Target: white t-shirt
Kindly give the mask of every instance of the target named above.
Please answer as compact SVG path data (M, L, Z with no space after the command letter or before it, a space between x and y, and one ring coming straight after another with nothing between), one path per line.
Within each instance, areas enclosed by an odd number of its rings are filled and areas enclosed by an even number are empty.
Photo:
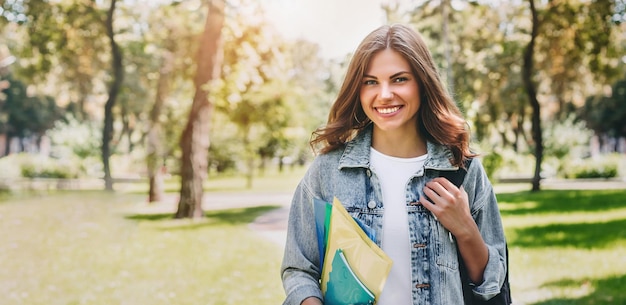
M385 155L371 148L370 163L380 182L381 186L384 206L382 248L393 261L392 267L384 288L376 305L412 304L411 263L411 253L409 235L408 215L406 205L405 189L410 177L416 173L422 171L427 155L411 158L398 158Z

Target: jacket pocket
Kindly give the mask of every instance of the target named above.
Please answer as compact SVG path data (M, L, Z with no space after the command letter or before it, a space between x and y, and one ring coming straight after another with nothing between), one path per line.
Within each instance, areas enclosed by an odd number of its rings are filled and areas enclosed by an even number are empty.
M435 261L437 265L443 267L448 268L454 270L458 270L458 254L457 250L456 243L451 233L442 225L437 221L433 219L431 224L432 230L433 243L435 244Z

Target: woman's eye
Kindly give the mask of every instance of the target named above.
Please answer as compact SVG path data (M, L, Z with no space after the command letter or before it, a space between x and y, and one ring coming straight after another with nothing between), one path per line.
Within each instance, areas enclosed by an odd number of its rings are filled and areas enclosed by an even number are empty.
M408 80L408 78L406 77L398 77L394 79L394 82L404 82Z
M366 80L362 83L365 85L375 85L376 83L376 81L374 80Z

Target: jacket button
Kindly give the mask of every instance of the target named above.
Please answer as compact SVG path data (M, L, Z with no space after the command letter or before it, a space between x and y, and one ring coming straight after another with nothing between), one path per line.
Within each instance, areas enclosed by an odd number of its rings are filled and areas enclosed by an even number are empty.
M367 203L368 208L372 209L376 208L377 205L375 201L372 200L368 202L368 205Z
M369 177L371 177L371 170L369 169L366 170L366 175Z

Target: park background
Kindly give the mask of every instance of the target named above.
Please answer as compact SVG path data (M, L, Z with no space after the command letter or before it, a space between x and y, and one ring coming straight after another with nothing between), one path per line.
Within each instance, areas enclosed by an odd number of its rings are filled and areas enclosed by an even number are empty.
M423 34L454 97L469 121L474 144L496 189L511 253L511 281L515 304L626 304L626 180L626 2L622 0L496 1L382 1L182 0L178 1L0 0L0 304L279 304L284 297L279 274L285 219L291 193L313 157L308 142L312 130L324 123L352 52L362 37L382 23L407 22Z

